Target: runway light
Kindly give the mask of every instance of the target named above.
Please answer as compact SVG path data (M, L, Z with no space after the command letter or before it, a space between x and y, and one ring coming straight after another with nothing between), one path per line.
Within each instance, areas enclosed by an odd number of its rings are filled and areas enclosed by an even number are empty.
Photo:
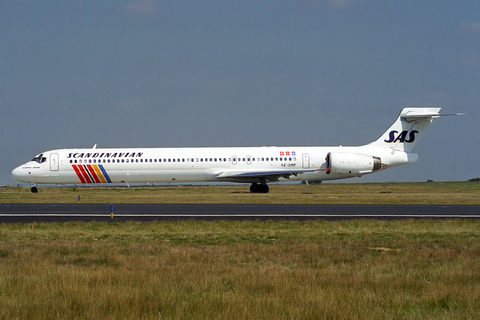
M113 218L113 204L110 204L110 217Z
M80 199L81 199L80 195L78 195L78 203L80 203Z

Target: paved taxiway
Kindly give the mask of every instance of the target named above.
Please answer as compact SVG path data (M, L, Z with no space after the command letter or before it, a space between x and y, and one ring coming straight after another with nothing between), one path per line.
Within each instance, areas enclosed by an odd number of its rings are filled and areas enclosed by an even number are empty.
M110 215L111 211L110 204L0 204L0 223L84 221L124 221L128 220L143 221L167 220L315 220L374 219L480 219L480 205L307 205L257 204L113 204L113 220Z

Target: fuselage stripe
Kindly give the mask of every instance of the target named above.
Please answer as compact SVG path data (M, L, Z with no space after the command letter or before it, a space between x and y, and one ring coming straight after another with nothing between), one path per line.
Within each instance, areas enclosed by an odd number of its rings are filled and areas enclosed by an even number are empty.
M77 167L79 170L82 176L84 181L82 182L84 183L88 183L90 182L89 178L84 169L82 165L78 165Z
M74 170L81 182L82 183L86 183L86 182L82 174L77 166L78 165L72 165L72 166Z
M100 183L101 182L95 171L95 169L91 166L93 165L86 165L87 168L89 173L90 173L93 179L96 183Z
M108 183L112 183L111 178L110 180L109 176L103 166L104 165L98 165L99 168L103 174L103 175Z
M80 165L78 166L81 172L84 177L86 182L84 183L92 183L92 180L90 178L83 165Z
M92 175L87 166L88 165L83 165L83 167L91 182L92 183L96 182L95 181Z
M99 165L92 165L93 169L94 167L95 172L101 181L102 183L106 183L106 181L103 175L98 166Z

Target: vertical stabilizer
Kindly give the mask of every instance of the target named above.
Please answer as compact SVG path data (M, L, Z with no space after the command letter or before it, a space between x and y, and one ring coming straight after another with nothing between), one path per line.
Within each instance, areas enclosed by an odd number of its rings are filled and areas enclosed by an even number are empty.
M389 129L377 140L368 145L371 146L392 149L392 153L399 151L407 152L411 151L420 137L434 119L439 117L440 107L406 107L401 112L397 119Z

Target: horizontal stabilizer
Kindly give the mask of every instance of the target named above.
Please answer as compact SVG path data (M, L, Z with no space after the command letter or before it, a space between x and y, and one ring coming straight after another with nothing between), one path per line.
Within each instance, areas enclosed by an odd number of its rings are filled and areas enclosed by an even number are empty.
M443 116L462 115L462 113L448 114L440 114L441 107L407 107L402 110L397 119L384 133L382 136L375 141L369 144L369 146L390 149L393 154L397 151L406 152L411 152L416 143L433 120Z

